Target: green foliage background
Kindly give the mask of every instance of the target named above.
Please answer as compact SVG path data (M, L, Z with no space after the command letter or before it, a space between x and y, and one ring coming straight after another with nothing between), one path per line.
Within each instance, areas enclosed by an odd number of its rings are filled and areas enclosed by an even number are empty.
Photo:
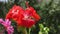
M50 29L49 34L60 34L60 0L39 0L41 1L37 0L15 0L14 2L10 2L13 0L11 0L7 3L0 2L0 18L5 18L6 15L10 8L12 8L12 7L14 4L22 6L24 9L26 8L25 1L29 1L29 4L33 7L34 7L37 12L41 17L41 20L37 22L36 26L33 30L32 28L31 34L38 34L40 27L39 29L39 24L43 24L45 26L43 27L48 27ZM16 29L16 27L15 30L14 34L19 34ZM16 23L12 23L13 26L15 27L17 25L13 25Z

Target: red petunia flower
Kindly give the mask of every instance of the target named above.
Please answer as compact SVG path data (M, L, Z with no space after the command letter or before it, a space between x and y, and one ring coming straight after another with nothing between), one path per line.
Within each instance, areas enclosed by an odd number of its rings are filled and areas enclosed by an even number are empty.
M19 16L19 12L20 13L24 11L22 8L22 7L14 5L9 11L7 15L6 14L6 19L11 19L12 18L14 20L18 20Z
M26 12L38 21L40 18L40 16L36 13L36 9L35 11L33 7L27 7Z
M27 5L26 12L32 16L38 21L40 18L41 17L37 14L35 9L28 4L30 2L26 2L26 7Z
M10 8L10 10L6 16L6 19L11 19L11 18L16 21L18 26L26 27L29 28L33 26L36 22L37 21L41 18L40 17L36 12L36 10L32 7L27 4L29 3L26 3L27 7L25 11L22 7L14 5L12 8L11 10Z

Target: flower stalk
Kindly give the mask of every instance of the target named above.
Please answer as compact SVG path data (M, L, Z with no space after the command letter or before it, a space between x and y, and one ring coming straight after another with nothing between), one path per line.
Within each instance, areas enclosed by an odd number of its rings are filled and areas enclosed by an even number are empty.
M26 27L23 31L23 34L27 34L27 32Z

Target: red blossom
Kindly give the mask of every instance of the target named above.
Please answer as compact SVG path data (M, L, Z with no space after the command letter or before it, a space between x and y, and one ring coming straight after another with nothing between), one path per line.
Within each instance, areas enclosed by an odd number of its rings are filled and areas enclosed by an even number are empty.
M40 18L41 17L37 14L35 9L28 4L30 2L26 2L26 5L27 7L25 11L33 17L38 21Z
M9 11L7 15L6 14L6 19L11 19L11 18L16 21L17 25L20 26L29 28L33 26L36 22L37 21L41 18L40 17L36 12L36 10L32 7L28 5L27 4L29 3L25 4L28 6L27 7L25 11L22 7L14 5Z
M24 11L22 8L22 7L14 5L9 11L7 15L6 14L6 19L8 19L12 18L13 20L17 20L18 19L20 14L18 14Z
M36 19L37 21L41 18L40 17L36 12L36 9L35 11L33 7L27 7L26 12Z

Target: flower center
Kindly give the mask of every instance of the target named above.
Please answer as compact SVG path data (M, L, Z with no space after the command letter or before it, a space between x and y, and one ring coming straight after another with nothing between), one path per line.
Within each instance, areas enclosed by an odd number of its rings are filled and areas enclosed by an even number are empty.
M24 13L24 18L23 19L25 20L30 19L34 20L33 16L32 16L25 14Z

